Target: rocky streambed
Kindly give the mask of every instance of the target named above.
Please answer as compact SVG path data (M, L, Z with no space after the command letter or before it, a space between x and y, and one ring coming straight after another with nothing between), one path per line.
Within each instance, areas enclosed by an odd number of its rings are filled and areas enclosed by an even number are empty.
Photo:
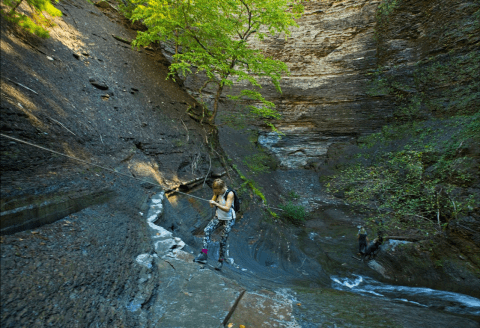
M81 1L64 1L59 4L65 16L57 19L50 40L40 40L24 33L2 20L2 66L1 129L3 133L82 159L82 163L15 141L1 139L2 235L0 239L0 318L2 327L188 327L332 327L385 326L416 327L420 324L438 327L478 327L477 309L456 312L443 305L427 306L417 299L416 304L360 291L365 285L355 283L359 276L373 286L382 278L381 273L354 259L356 226L362 219L324 194L313 171L295 169L252 176L263 188L270 204L276 204L292 191L300 195L302 203L316 214L303 228L292 227L279 220L266 217L259 200L244 194L244 212L230 235L230 261L220 273L194 263L192 259L199 248L203 229L212 215L207 203L180 194L164 192L184 185L184 192L206 199L212 197L206 176L222 176L224 159L208 151L209 142L217 141L208 129L189 119L183 112L193 100L182 86L164 81L167 62L158 49L133 50L127 43L142 26L132 26L120 15L114 2L95 5ZM244 172L249 171L242 160L254 152L234 131L222 126L219 139L222 147ZM241 184L230 169L224 177L235 176L228 182L237 187ZM214 261L218 243L215 235L211 253ZM108 171L85 163L101 163ZM298 164L308 164L299 153Z
M335 287L331 272L335 271L343 277L353 269L348 263L336 265L335 255L324 254L325 261L310 256L299 249L298 237L289 237L285 239L289 246L285 249L273 240L282 229L277 230L245 215L232 230L230 249L230 261L221 272L192 261L200 240L198 233L183 235L186 228L193 232L190 215L186 215L185 211L197 212L197 221L204 212L185 195L165 197L164 191L136 187L124 182L121 189L126 191L105 204L92 206L56 222L39 228L1 237L1 277L2 327L19 327L67 326L76 327L224 327L244 325L248 327L352 327L365 326L388 327L394 326L415 327L420 322L428 326L447 327L458 324L468 327L477 327L475 312L456 313L419 304L398 301L391 297L361 294ZM338 246L344 244L336 233L331 221L325 220L325 232L307 237L312 243L318 237ZM193 192L198 198L211 191L206 187ZM214 255L218 244L215 236L211 251ZM177 222L172 230L171 222ZM216 260L213 254L210 263ZM337 232L346 228L337 228Z

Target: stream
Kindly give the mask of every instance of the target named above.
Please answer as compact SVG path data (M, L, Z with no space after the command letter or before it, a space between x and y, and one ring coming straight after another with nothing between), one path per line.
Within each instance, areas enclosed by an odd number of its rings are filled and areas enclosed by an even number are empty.
M260 290L265 289L280 293L291 299L293 304L303 304L294 309L294 313L301 328L335 326L326 319L343 315L336 323L350 327L362 326L362 322L356 322L356 317L349 317L347 312L358 314L362 311L358 304L364 302L370 304L382 304L380 308L374 309L378 321L372 321L380 327L389 327L390 322L382 322L383 318L396 317L394 324L400 322L403 327L417 326L414 323L425 323L425 326L450 327L453 322L467 323L464 327L476 326L475 321L480 321L480 299L470 296L452 292L419 287L411 287L387 284L376 280L368 275L369 269L367 265L352 259L357 246L355 236L357 223L352 224L352 218L347 216L344 208L334 205L316 212L318 218L311 220L310 229L291 228L258 220L259 212L251 211L245 212L242 218L237 221L229 237L229 261L220 274L237 282L249 290ZM205 225L211 213L209 208L201 209L202 203L193 202L185 197L169 197L174 210L182 222L180 226L189 227L189 230L175 231L187 244L185 250L195 255L201 247L203 228L200 223ZM213 263L218 256L218 234L213 236L209 249L209 257ZM210 194L208 188L197 190L194 195L205 198ZM193 203L197 209L191 208Z
M418 287L398 286L385 284L375 280L367 276L353 274L349 277L343 277L331 276L332 283L331 287L339 290L348 291L375 298L387 298L393 301L401 303L408 303L416 306L430 308L436 310L449 312L467 315L480 316L480 299L466 295L457 293Z
M427 288L385 284L366 275L353 272L342 275L327 275L328 280L317 270L312 271L312 263L306 266L306 270L298 269L284 263L276 253L264 249L250 246L250 251L238 252L238 239L232 236L232 245L235 250L235 258L229 258L232 263L226 265L222 274L241 283L251 289L271 289L277 292L285 289L294 290L299 286L304 286L306 281L313 284L319 290L326 288L360 295L374 302L382 303L386 300L394 304L404 305L431 310L432 312L449 313L480 321L480 299L463 294ZM295 304L302 301L313 302L311 298L286 292ZM210 249L214 258L218 257L218 242L213 242ZM308 322L304 321L301 327L309 327ZM310 258L306 261L312 262Z

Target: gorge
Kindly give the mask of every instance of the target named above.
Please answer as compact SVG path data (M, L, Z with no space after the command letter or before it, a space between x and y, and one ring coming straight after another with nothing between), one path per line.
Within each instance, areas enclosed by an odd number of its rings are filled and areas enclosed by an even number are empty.
M361 262L352 257L357 252L357 226L365 223L366 215L346 202L341 194L328 192L324 179L352 162L350 155L360 153L365 138L399 122L432 120L432 130L442 130L449 118L461 113L478 122L479 96L478 74L480 53L479 3L475 1L346 0L306 1L305 12L288 39L278 35L253 44L268 55L286 62L292 72L282 80L282 95L269 85L262 87L283 117L275 123L282 137L254 122L239 130L226 116L219 117L219 130L191 119L186 113L187 106L197 106L194 97L203 80L197 74L177 83L165 79L171 54L164 44L133 50L130 43L144 26L130 23L120 12L118 2L68 0L57 3L64 16L55 18L50 39L39 39L2 19L1 172L1 326L118 327L352 327L477 326L480 316L480 219L478 201L468 213L451 221L442 234L432 239L408 241L390 238L374 261ZM231 262L220 274L190 261L201 246L202 231L212 214L206 202L187 195L210 199L212 178L221 177L242 194L242 212L229 239ZM474 138L456 146L459 154L466 154L473 164L458 169L475 176L461 191L479 200L479 147ZM304 226L294 226L281 217L268 215L290 200L310 212ZM225 98L220 105L223 113L242 111ZM217 235L211 253L218 252ZM242 86L234 86L229 92L236 94Z

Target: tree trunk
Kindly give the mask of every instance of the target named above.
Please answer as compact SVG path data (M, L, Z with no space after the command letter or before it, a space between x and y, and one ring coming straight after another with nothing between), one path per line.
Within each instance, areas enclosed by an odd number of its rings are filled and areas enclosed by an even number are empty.
M215 119L217 114L219 101L221 95L223 91L223 87L225 87L221 84L220 84L217 90L217 94L216 92L214 103L212 116L210 117L209 122L214 125L215 123Z

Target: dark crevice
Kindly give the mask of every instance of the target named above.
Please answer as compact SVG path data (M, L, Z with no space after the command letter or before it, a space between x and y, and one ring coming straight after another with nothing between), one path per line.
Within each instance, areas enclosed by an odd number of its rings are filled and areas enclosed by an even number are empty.
M231 317L235 311L239 303L246 291L247 290L243 290L238 297L227 315L224 320L223 322L223 326L226 326Z
M135 145L136 148L142 151L144 150L144 148L141 142L136 142Z
M174 266L168 261L165 260L165 262L169 264L174 270L176 270Z

